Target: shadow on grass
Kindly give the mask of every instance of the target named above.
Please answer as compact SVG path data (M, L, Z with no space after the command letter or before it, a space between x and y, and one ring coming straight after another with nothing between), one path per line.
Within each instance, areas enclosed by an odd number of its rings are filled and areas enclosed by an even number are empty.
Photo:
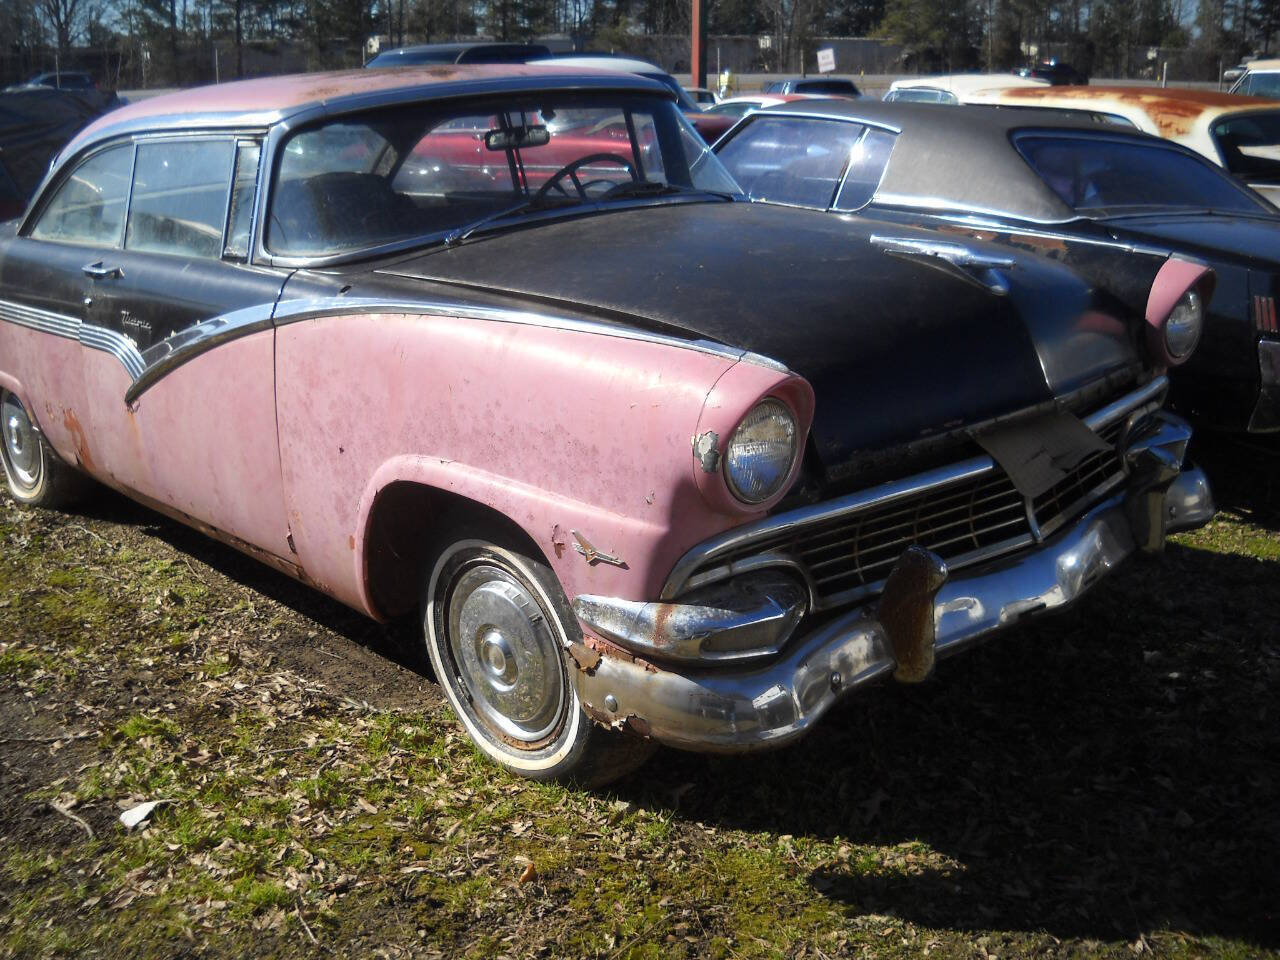
M1275 690L1280 676L1280 565L1172 546L1162 561L1133 561L1071 611L1041 620L940 665L937 679L917 689L886 685L867 691L793 748L772 754L733 758L702 758L666 751L625 788L638 802L666 803L664 792L691 781L679 814L704 823L877 846L869 862L861 851L808 877L813 890L860 913L890 913L937 928L1043 930L1060 937L1109 939L1162 929L1243 939L1257 946L1280 946L1280 710ZM918 841L933 855L887 858L884 848Z
M1272 531L1280 531L1280 435L1255 435L1211 433L1196 433L1189 454L1208 473L1217 503L1221 508L1230 509L1257 525Z
M800 744L776 753L743 757L701 757L667 750L619 788L622 795L646 805L664 807L681 794L679 815L687 820L779 835L807 836L876 848L816 871L808 878L814 892L859 913L889 913L933 927L1043 931L1063 938L1110 939L1163 929L1240 939L1259 947L1280 947L1280 700L1280 564L1172 545L1163 560L1130 562L1070 611L1038 621L939 665L938 678L916 689L885 684L859 693ZM356 643L421 673L410 626L386 628L224 546L115 495L106 494L84 514L138 528ZM933 853L907 859L901 845L917 842ZM1235 499L1232 506L1261 511L1266 503Z
M317 591L199 532L105 488L99 488L93 497L75 509L82 516L128 526L161 540L180 552L196 558L230 580L259 593L364 648L428 679L430 674L426 659L418 653L417 625L410 619L381 625Z

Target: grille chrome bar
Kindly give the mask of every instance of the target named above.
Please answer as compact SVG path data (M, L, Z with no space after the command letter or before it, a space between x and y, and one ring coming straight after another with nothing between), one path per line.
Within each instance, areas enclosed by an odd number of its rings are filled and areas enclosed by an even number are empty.
M660 596L668 601L691 589L766 565L783 564L805 577L813 610L827 610L879 592L897 556L914 542L940 555L955 569L1021 549L1048 536L1124 480L1126 468L1119 449L1133 420L1161 401L1169 383L1163 375L1083 417L1083 422L1101 436L1111 450L1090 454L1061 482L1033 499L1022 496L992 458L982 455L815 505L780 513L729 531L694 548L677 562Z

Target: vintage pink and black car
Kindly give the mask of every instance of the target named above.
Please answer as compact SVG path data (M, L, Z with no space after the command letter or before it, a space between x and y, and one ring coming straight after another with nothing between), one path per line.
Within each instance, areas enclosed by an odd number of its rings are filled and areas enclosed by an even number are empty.
M907 227L866 227L821 213L748 203L660 85L640 78L546 67L455 66L245 81L142 101L98 121L65 148L24 216L0 240L0 380L4 467L11 495L25 505L55 505L86 475L220 539L378 619L420 615L426 651L457 715L483 751L523 775L603 781L637 765L653 742L716 752L782 745L808 731L840 697L883 675L922 680L936 657L1076 597L1134 550L1159 550L1166 531L1201 523L1213 511L1202 474L1182 465L1189 429L1162 411L1170 344L1195 334L1174 307L1206 277L1203 268L1171 261L1152 289L1145 315L1125 311L1066 268L1044 259Z

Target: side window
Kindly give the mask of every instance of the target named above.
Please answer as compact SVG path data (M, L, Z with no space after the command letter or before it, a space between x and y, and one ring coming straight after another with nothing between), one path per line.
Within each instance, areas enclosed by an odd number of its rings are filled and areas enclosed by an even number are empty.
M260 157L261 144L243 142L238 144L235 172L232 187L226 244L223 252L226 257L243 261L248 259L254 197Z
M866 134L850 153L847 172L834 205L836 209L850 211L857 210L869 203L877 190L890 157L896 137L889 132L868 127Z
M114 247L119 245L134 153L133 144L126 144L111 148L88 158L60 185L52 199L41 214L30 234L33 238Z
M221 256L234 148L231 140L169 141L139 144L125 242L126 249L145 252L168 253L217 258Z
M848 159L859 144L864 128L859 124L840 121L785 117L760 113L719 151L718 157L750 199L825 209L830 206Z

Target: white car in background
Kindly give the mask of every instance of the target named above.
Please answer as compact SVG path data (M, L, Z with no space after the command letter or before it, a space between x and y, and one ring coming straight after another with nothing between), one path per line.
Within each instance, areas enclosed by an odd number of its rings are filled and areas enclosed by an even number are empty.
M949 75L927 76L895 80L882 99L889 102L923 102L952 104L989 102L992 97L1005 89L1031 87L1050 87L1048 80L1022 77L1010 74L955 74Z
M705 110L715 105L720 102L720 97L712 90L702 87L689 87L684 90L694 102L700 107Z
M1268 59L1266 60L1255 60L1248 63L1244 72L1230 89L1231 94L1263 97L1280 99L1280 59Z

